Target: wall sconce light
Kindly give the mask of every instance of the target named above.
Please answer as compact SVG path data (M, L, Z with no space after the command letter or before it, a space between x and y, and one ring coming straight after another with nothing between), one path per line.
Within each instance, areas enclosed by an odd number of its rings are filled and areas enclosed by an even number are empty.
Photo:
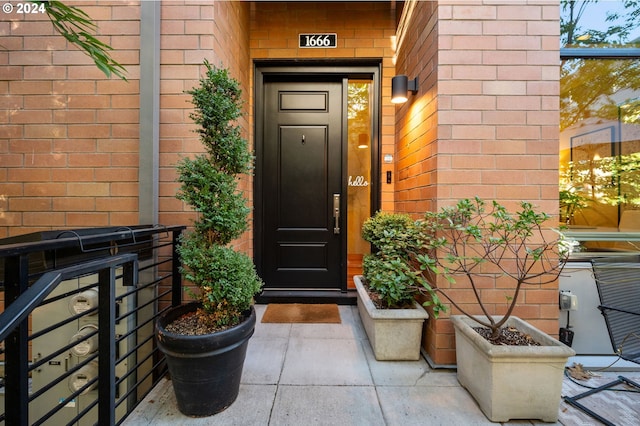
M418 77L410 81L406 75L399 75L392 78L392 97L391 102L395 104L403 103L408 100L408 93L410 90L412 94L416 94L418 90Z

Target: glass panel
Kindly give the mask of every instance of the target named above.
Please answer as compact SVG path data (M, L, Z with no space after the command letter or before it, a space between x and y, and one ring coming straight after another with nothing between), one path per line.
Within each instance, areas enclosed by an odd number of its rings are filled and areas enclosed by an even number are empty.
M574 228L589 227L619 231L640 231L640 219L636 219L636 212L640 216L640 62L636 60L610 60L576 59L563 62L561 80L560 192L561 221ZM591 243L599 248L625 248L622 243ZM636 247L625 243L627 249Z
M566 47L640 47L640 5L636 0L610 1L587 0L583 1L561 0L561 46Z
M371 171L372 117L372 82L363 80L350 80L348 84L348 141L347 156L348 176L347 209L348 232L347 241L347 259L348 263L347 282L349 287L353 287L353 275L362 274L362 256L370 251L370 245L362 239L361 234L362 223L371 215Z

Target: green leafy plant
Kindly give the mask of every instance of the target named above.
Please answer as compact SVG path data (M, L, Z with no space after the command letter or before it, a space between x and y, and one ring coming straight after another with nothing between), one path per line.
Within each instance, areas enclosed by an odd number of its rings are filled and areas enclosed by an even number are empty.
M389 308L401 307L412 303L416 296L421 293L428 293L426 305L433 305L435 312L439 311L441 307L437 296L433 291L421 272L411 265L412 259L419 253L424 241L424 236L414 220L409 215L396 213L378 212L365 221L362 228L362 238L373 245L373 252L365 257L363 261L363 273L367 287L379 297L382 307Z
M444 289L432 283L430 288L442 297L463 314L491 330L491 340L499 337L501 328L513 313L523 287L528 285L537 286L554 282L561 272L569 252L561 234L542 227L551 217L545 213L536 211L531 203L521 202L518 211L510 212L502 205L495 201L487 203L479 198L460 200L456 205L445 207L437 212L427 212L419 225L425 236L425 242L420 253L415 256L413 265L417 265L426 277L429 272L442 275L453 287ZM483 291L487 279L505 279L512 283L505 290L506 311L500 320L496 320L488 307L490 303ZM475 303L457 301L455 284L461 276L471 287ZM474 316L471 307L479 307L482 315Z
M97 67L108 77L113 74L126 81L126 71L125 67L112 58L109 53L113 48L91 34L96 32L97 26L85 12L79 8L74 6L69 6L60 1L54 0L43 1L41 0L30 0L34 3L43 7L55 29L59 33L67 40L85 52L94 62Z
M234 239L239 237L247 228L247 219L249 212L243 193L237 189L237 175L251 171L253 158L236 122L242 113L241 91L238 81L230 77L226 69L218 68L205 61L206 73L200 80L198 86L187 92L191 97L196 110L189 115L199 127L196 131L206 151L194 157L182 159L177 166L179 175L177 180L181 183L177 198L192 206L198 215L193 231L182 236L178 250L181 259L183 276L198 288L191 293L203 305L198 317L216 327L232 326L240 322L253 300L254 295L261 291L262 283L256 272L253 262L246 254L235 251L229 244Z

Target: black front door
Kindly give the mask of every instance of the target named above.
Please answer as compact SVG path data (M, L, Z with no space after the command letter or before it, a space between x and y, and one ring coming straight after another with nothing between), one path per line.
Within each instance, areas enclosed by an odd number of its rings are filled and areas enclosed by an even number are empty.
M262 126L261 169L261 217L257 219L261 224L262 233L261 246L262 258L260 268L267 289L337 290L343 288L344 241L343 186L342 166L343 158L343 80L317 82L264 81L264 102Z

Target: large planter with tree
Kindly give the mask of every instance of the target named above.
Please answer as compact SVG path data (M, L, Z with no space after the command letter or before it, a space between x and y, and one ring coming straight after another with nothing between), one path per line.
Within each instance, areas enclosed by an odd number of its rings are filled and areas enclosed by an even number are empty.
M425 237L425 243L420 251L412 253L414 270L444 276L451 286L437 286L437 280L431 279L431 288L462 315L452 315L456 336L457 379L473 396L490 421L505 422L511 419L539 419L549 422L557 421L564 367L569 357L575 355L575 351L553 338L512 315L524 287L531 286L535 288L556 281L568 254L560 234L543 226L550 220L549 215L537 212L530 203L520 202L520 209L512 213L495 201L489 204L478 198L461 200L454 206L446 207L437 212L428 212L420 223ZM501 280L506 302L502 307L493 308L492 292L484 292L487 279ZM474 298L473 302L455 300L460 293L456 280L462 276ZM500 315L493 311L503 309Z
M197 131L206 151L192 158L183 158L177 166L181 186L177 197L191 206L198 213L193 230L183 236L177 249L182 264L181 271L186 280L192 284L186 290L196 301L167 310L156 323L158 346L165 355L179 409L183 414L200 417L215 414L230 406L237 397L248 340L253 333L256 321L253 298L261 289L262 282L256 273L252 259L245 254L234 250L229 244L247 229L248 209L243 195L237 188L237 175L249 172L252 164L252 156L236 122L241 115L241 92L238 82L229 76L227 70L213 67L205 60L206 74L200 80L200 84L189 92L196 110L190 116L199 126Z
M513 345L494 345L476 331L477 323L474 319L461 315L455 315L451 317L455 331L458 382L472 394L487 417L494 422L506 422L512 419L539 419L546 422L557 422L564 370L568 357L575 355L573 350L550 336L517 317L512 316L502 325L508 329L515 329L539 343L541 346ZM496 323L501 321L503 317L494 317Z
M190 303L173 308L160 318L157 324L158 345L166 358L179 411L187 416L200 417L213 415L229 407L237 398L249 339L253 334L256 321L255 311L252 307L245 320L241 323L224 331L199 335L186 335L181 333L168 331L167 326L176 320L187 315L193 315L200 306L196 303Z
M357 291L358 310L374 354L377 360L419 360L423 327L428 314L416 300L416 295L422 292L428 291L429 286L420 273L411 270L409 266L409 249L415 250L420 241L420 231L408 215L393 213L379 212L363 223L362 234L364 239L372 244L374 251L363 259L363 276L355 276L354 281ZM427 303L437 299L436 295L432 294Z

